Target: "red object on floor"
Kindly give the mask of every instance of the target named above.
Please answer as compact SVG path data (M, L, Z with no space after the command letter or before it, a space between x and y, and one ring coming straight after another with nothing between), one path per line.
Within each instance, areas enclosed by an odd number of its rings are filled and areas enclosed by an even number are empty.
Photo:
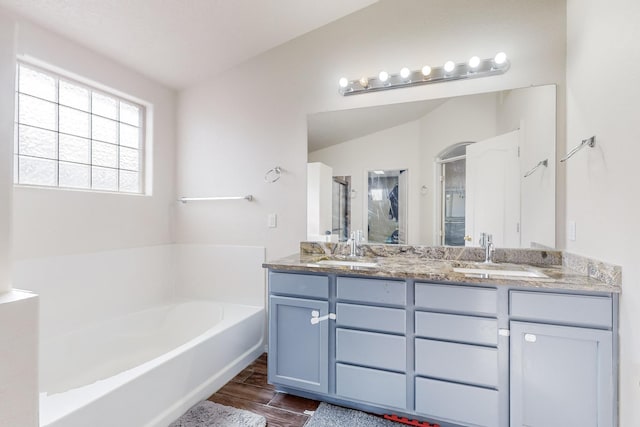
M391 415L385 414L384 417L386 419L404 424L411 426L420 427L440 427L440 424L432 424L428 422L423 422L416 420L411 420L405 417L399 417L396 415Z

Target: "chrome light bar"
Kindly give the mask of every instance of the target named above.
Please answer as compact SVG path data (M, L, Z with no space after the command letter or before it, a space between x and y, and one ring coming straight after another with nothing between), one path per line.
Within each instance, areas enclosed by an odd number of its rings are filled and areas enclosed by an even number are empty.
M467 63L456 63L448 60L443 66L437 67L424 66L421 70L410 70L404 67L398 74L390 74L383 71L376 77L363 77L357 80L349 80L343 77L339 82L339 93L345 96L413 86L465 79L477 78L503 74L511 67L505 53L500 52L495 57L481 60L477 57L472 57Z

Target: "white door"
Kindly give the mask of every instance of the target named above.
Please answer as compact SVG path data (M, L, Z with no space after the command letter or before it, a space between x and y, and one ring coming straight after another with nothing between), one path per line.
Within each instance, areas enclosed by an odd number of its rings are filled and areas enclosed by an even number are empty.
M332 186L333 180L331 167L319 162L316 162L307 164L307 240L312 241L325 241L327 236L327 232L331 233L332 225Z
M485 232L493 235L494 245L498 247L520 247L520 170L518 150L520 134L518 130L468 145L466 151L466 198L465 209L466 213L465 234L471 237L471 241L465 242L469 246L477 246L481 233Z

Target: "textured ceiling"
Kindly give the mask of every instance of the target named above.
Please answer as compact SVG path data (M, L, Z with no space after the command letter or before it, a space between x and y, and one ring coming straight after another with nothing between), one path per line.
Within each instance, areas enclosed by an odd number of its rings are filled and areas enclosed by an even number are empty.
M67 37L173 88L184 88L236 65L254 56L378 1L376 0L0 0L0 6L16 13L48 29Z

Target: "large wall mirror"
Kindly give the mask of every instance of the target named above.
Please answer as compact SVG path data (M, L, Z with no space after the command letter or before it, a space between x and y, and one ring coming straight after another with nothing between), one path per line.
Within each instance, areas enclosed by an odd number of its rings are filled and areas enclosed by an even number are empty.
M555 247L555 208L556 86L548 85L472 95L314 114L308 116L308 240L345 241L353 230L361 230L369 242L392 244L477 246L481 232L492 233L496 247Z

